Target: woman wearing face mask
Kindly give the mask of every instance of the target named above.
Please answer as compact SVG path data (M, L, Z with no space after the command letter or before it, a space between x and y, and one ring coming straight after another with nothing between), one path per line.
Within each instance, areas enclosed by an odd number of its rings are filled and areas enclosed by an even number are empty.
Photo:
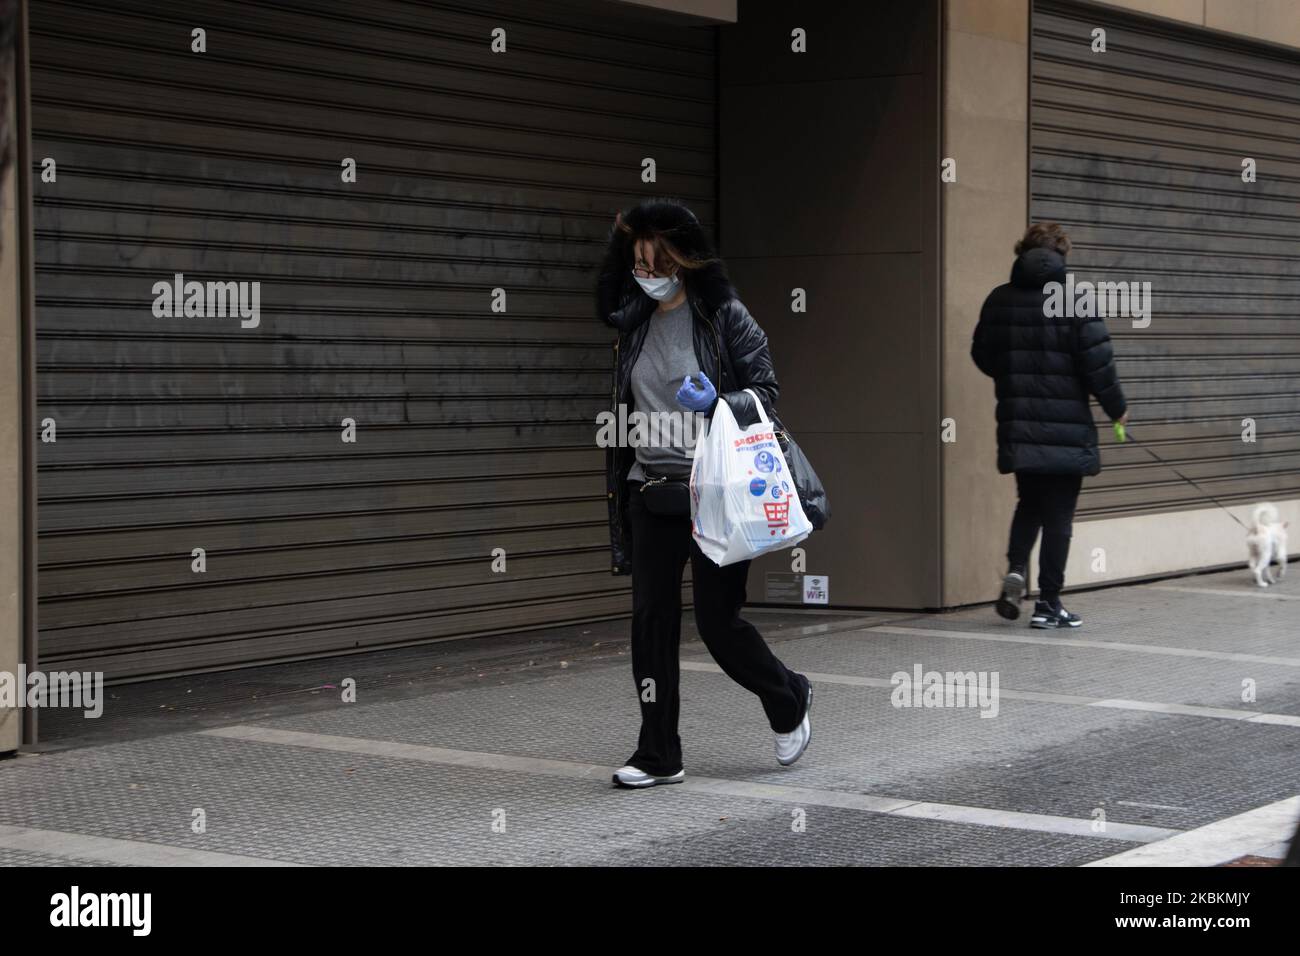
M765 334L742 304L694 213L676 201L646 201L617 216L597 285L598 317L616 330L612 399L616 418L621 404L650 422L647 434L607 449L607 487L614 574L632 574L632 666L643 721L635 753L612 777L616 786L643 787L683 781L684 772L678 727L681 585L685 562L691 561L696 629L724 673L758 697L774 734L777 762L789 766L801 756L810 741L811 683L774 656L756 629L738 615L746 599L747 561L720 568L705 556L692 539L687 485L699 419L711 416L717 401L726 401L742 426L758 420L753 398L744 389L756 392L771 418L778 388Z

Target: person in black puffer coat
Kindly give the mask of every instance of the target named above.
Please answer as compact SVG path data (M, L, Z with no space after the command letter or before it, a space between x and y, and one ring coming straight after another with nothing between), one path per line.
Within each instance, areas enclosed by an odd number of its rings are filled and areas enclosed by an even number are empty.
M613 573L632 573L631 659L642 719L637 751L612 777L617 786L639 788L683 781L684 769L678 726L682 575L687 561L691 562L695 620L701 639L724 672L759 699L775 738L776 760L787 767L801 757L809 743L812 685L807 677L786 667L771 651L756 628L741 617L750 560L719 567L705 556L693 539L687 487L695 442L651 429L650 440L607 445L607 492ZM766 335L740 300L697 217L685 205L671 200L648 200L617 215L597 281L596 302L598 319L616 331L610 399L616 419L621 405L630 414L711 416L719 402L726 402L742 426L758 419L751 388L777 428L781 428L773 407L779 390Z
M1026 588L1028 558L1041 527L1043 538L1040 556L1040 594L1030 624L1038 628L1079 627L1082 621L1059 604L1074 512L1083 477L1100 473L1100 456L1089 396L1095 397L1111 420L1127 423L1127 404L1117 376L1109 334L1101 317L1048 316L1045 286L1052 281L1065 285L1069 238L1058 223L1032 224L1018 244L1010 282L993 289L983 304L972 344L972 356L977 366L996 381L998 470L1016 475L1018 498L1007 554L1009 567L996 608L1003 618L1016 619Z

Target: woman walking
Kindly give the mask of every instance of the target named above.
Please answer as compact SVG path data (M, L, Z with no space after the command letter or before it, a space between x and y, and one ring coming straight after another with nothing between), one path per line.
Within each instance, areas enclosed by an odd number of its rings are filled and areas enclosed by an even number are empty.
M652 422L648 433L631 448L617 444L607 450L607 489L614 574L632 574L633 612L631 640L633 676L643 718L637 747L630 760L612 775L615 785L638 788L683 781L684 771L678 727L681 584L686 560L692 563L695 624L709 652L728 676L758 697L774 734L778 763L789 766L802 755L810 739L811 682L776 659L756 629L738 615L745 601L749 560L720 568L704 555L692 539L687 485L693 453L692 429L667 429L661 424L695 415L710 417L717 401L726 401L741 425L758 420L751 389L771 416L778 389L766 336L739 299L696 216L680 202L647 201L617 215L596 292L600 319L618 331L614 352L612 401Z
M972 357L979 369L996 380L998 471L1015 474L1018 498L1009 536L1007 573L995 609L1004 619L1017 620L1027 586L1029 556L1041 529L1039 594L1029 625L1039 629L1074 629L1083 625L1080 617L1063 608L1060 598L1071 539L1074 514L1084 477L1098 475L1101 463L1090 398L1094 396L1112 421L1128 424L1127 404L1116 370L1111 342L1102 316L1055 315L1046 305L1049 283L1067 283L1066 257L1071 241L1059 223L1032 223L1017 244L1009 282L995 288L984 301L973 338Z

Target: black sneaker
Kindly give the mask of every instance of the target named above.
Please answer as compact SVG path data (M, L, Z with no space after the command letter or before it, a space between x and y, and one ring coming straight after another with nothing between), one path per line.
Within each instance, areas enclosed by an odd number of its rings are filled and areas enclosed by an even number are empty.
M1023 598L1026 590L1026 581L1024 573L1018 569L1012 568L1003 580L1001 595L995 604L995 609L999 616L1008 620L1016 620L1020 614L1019 605Z
M1034 611L1030 621L1032 627L1042 629L1077 628L1081 626L1082 622L1078 616L1069 612L1060 605L1053 606L1040 600L1035 603Z

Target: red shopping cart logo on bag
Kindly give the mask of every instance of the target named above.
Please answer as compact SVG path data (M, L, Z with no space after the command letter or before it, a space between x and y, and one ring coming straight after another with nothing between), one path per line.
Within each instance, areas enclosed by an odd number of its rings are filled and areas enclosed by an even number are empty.
M789 521L789 510L790 504L788 499L770 502L764 502L764 511L770 531L770 535L774 536L780 528L782 536L788 531Z

